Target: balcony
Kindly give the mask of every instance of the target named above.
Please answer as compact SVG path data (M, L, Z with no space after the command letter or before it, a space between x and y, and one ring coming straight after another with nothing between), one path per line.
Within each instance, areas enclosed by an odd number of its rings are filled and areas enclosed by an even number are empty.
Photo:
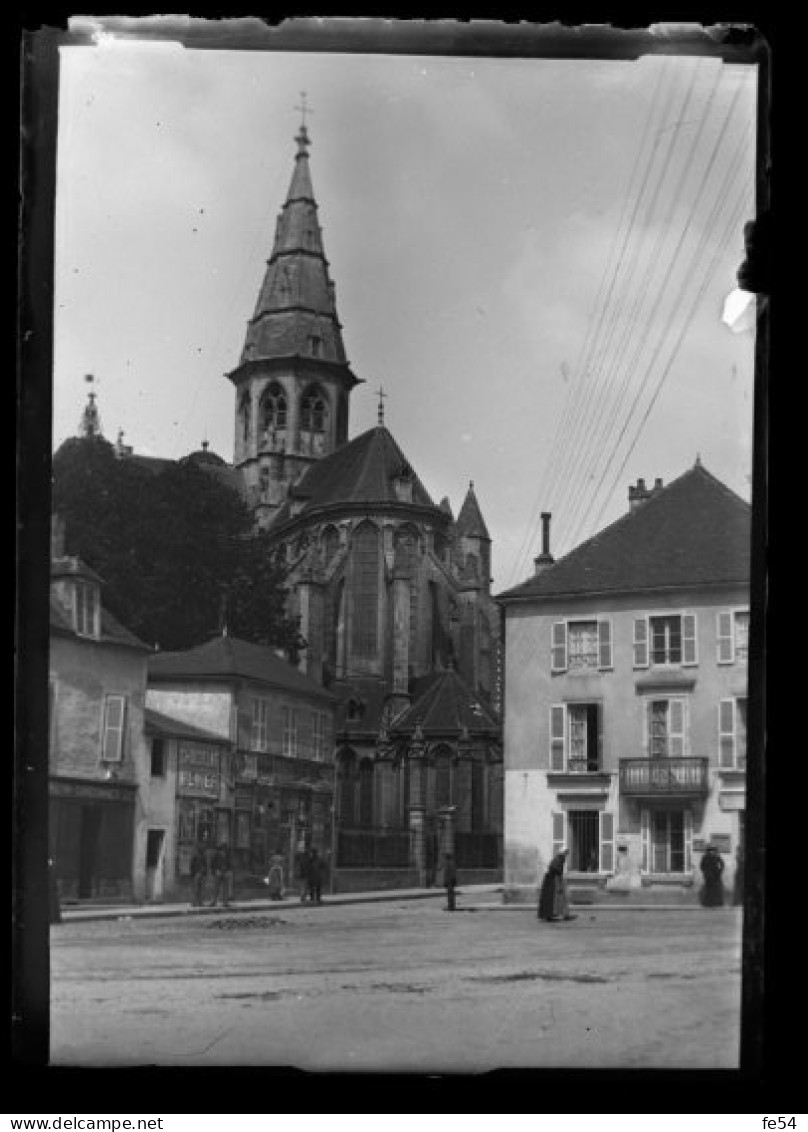
M656 758L627 758L619 760L619 780L621 795L637 797L703 797L709 793L708 762L707 757L680 758L676 757Z

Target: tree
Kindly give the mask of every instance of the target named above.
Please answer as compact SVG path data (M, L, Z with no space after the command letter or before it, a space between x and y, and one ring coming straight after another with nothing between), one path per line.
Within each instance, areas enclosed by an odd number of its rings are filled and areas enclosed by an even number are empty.
M302 644L297 625L285 612L285 576L269 550L266 537L254 533L250 511L238 493L191 457L155 470L129 458L119 459L112 446L99 435L66 440L53 459L53 508L65 522L67 551L78 555L105 580L104 605L140 639L172 651L195 646L221 630L224 615L230 632L252 642L283 647L294 657Z

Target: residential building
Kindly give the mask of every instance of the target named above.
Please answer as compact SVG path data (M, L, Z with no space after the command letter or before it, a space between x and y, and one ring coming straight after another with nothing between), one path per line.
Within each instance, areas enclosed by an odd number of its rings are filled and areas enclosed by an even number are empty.
M176 853L175 874L180 884L188 885L190 857L195 844L226 843L230 848L237 891L260 881L271 855L279 851L285 858L288 876L293 875L295 855L300 847L316 847L324 859L331 859L333 786L334 696L269 648L224 635L186 651L154 653L149 657L147 702L152 739L175 739ZM164 808L170 804L171 784L166 785Z
M665 488L659 479L650 490L641 479L629 492L630 512L556 562L549 552L549 515L545 516L545 542L533 577L498 597L505 615L505 882L514 897L533 893L552 855L567 847L570 882L610 892L663 891L669 896L693 895L701 881L697 865L706 843L714 843L725 858L725 882L731 885L736 848L744 841L750 545L750 507L698 463Z
M49 848L63 900L144 898L146 885L146 845L149 815L141 792L149 773L143 719L146 689L146 665L150 649L123 626L103 607L101 578L77 558L63 555L63 533L54 519L54 554L51 565L49 681Z

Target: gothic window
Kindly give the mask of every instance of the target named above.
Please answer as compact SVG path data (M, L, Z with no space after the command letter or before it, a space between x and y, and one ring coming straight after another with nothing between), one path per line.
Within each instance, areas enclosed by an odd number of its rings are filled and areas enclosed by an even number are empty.
M312 335L309 339L309 343L311 355L316 358L320 356L322 340L318 335Z
M359 766L359 824L363 826L369 826L373 824L374 767L371 759L363 759Z
M328 624L328 631L329 635L327 649L328 660L337 676L342 675L344 665L344 578L339 581L332 598L331 613Z
M339 533L335 527L329 526L324 531L322 537L322 544L323 561L326 566L332 561L339 547Z
M451 759L449 750L443 749L438 752L435 757L435 807L439 808L451 805Z
M326 427L327 413L326 400L322 391L315 387L305 393L301 402L301 427L302 431L324 432Z
M281 386L274 381L263 394L261 402L261 413L262 427L264 431L269 431L285 429L287 424L287 403L285 394Z
M245 443L249 441L251 425L251 404L249 392L245 391L240 400L239 409L242 427L242 436Z
M371 522L364 522L356 529L353 540L353 565L354 583L352 633L353 652L359 657L369 659L375 658L378 650L378 611L380 555L379 534L377 529Z

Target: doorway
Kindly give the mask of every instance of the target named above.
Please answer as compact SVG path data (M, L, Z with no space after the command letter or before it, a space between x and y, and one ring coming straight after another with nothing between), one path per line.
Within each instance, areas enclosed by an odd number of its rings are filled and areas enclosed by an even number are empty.
M79 845L79 861L78 894L79 899L87 899L93 897L96 893L98 850L102 818L102 806L90 804L81 806Z
M163 872L164 830L150 828L147 832L146 855L146 899L150 901L157 901L162 899L163 893Z

